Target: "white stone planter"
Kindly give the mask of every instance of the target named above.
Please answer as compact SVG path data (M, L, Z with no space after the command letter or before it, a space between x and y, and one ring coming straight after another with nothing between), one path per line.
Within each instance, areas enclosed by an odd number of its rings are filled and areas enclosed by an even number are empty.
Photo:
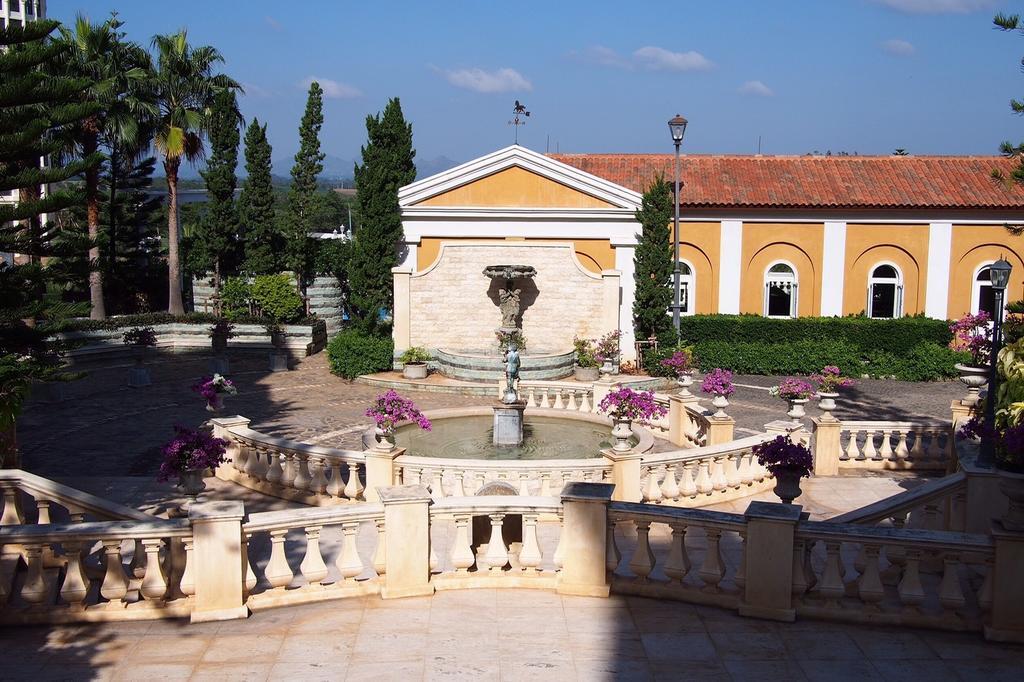
M206 410L216 415L222 411L224 406L224 399L223 394L216 394L212 401L208 402L206 406Z
M428 367L426 363L420 362L414 363L404 363L403 368L403 378L414 380L425 379L428 374Z
M805 406L809 399L789 399L790 409L786 415L793 419L799 419L806 416Z
M959 380L968 388L968 396L964 400L964 404L975 405L980 401L979 393L981 388L987 384L990 370L988 366L979 367L960 364L956 364L955 367L960 374Z
M385 451L391 451L395 449L396 445L394 429L384 429L380 427L374 427L374 436L376 443L376 448Z
M590 382L597 381L600 376L600 368L596 367L584 367L574 366L574 377L577 381L584 382Z
M835 399L839 397L839 393L823 392L819 392L818 395L819 400L818 405L823 414L821 418L824 420L834 420L835 418L831 412L836 409L836 404Z
M616 439L612 449L617 452L625 452L633 449L630 440L632 433L631 420L623 418L613 418L614 425L611 434Z
M773 491L780 499L784 504L792 504L793 500L801 495L802 491L800 485L800 480L802 476L803 470L798 468L786 467L777 469L775 473L776 483Z
M717 410L713 416L717 418L723 418L728 416L724 410L729 404L727 397L723 394L716 394L714 399L712 400L712 404Z
M689 387L693 385L693 370L689 370L684 372L683 372L681 376L677 377L676 383L679 388L677 394L682 397L687 398L693 397L689 389Z
M1024 532L1024 474L997 469L999 490L1009 499L1008 512L1001 519L1003 525L1006 530L1018 532Z

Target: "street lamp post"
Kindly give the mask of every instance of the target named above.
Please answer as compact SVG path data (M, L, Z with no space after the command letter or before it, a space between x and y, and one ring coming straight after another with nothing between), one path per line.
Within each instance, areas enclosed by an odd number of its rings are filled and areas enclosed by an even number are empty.
M978 466L991 468L995 461L995 405L998 388L997 358L1002 344L1002 322L1004 295L1012 267L1005 259L1001 258L990 266L990 280L994 296L993 323L990 357L989 380L984 412L985 434L982 440L977 461Z
M680 329L681 299L680 279L681 275L679 263L680 237L680 148L688 122L685 118L678 114L668 122L675 149L674 197L673 261L673 298L672 313L674 329L678 337Z

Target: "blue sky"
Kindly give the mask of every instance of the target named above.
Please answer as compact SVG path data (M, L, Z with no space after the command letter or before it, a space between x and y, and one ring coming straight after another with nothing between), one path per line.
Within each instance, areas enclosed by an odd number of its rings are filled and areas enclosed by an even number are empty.
M177 0L173 3L95 0L50 0L50 17L68 21L79 10L97 21L116 8L131 38L147 44L152 34L187 27L192 42L216 45L226 57L225 71L246 85L243 114L268 122L275 159L294 154L307 81L315 76L326 88L323 151L342 158L355 158L365 137L364 115L380 110L390 96L400 95L420 159L443 155L460 162L512 143L511 105L518 97L533 112L528 125L520 131L520 143L543 152L548 142L564 152L668 152L672 149L666 121L678 111L690 120L683 150L698 153L755 153L759 134L764 154L802 154L816 149L885 155L898 146L919 154L992 154L1003 139L1024 140L1024 120L1010 113L1008 99L1024 99L1024 36L994 31L990 20L995 11L1024 13L1024 0L721 0L714 2L467 2L329 2Z

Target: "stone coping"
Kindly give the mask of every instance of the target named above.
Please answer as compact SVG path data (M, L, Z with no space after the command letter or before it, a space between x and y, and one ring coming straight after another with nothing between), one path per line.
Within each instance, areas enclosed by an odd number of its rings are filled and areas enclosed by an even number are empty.
M498 397L498 381L484 382L459 380L436 373L431 373L424 379L406 379L399 370L358 376L355 381L362 384L386 389L405 390L453 394L457 395ZM638 390L649 390L656 391L664 388L668 382L664 378L641 375L628 375L620 374L614 376L614 382ZM579 382L570 376L550 382L553 387L576 387L580 390L591 388L594 382ZM529 384L534 381L523 379L523 383Z

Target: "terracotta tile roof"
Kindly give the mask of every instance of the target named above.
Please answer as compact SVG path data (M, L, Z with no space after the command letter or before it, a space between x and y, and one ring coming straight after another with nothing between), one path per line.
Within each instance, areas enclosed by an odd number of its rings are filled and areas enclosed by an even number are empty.
M680 165L683 182L682 205L694 208L758 207L765 208L949 208L1024 209L1024 188L1015 185L1008 187L991 179L993 168L1007 173L1015 162L999 156L772 156L682 155ZM613 154L551 154L551 158L641 193L659 173L671 182L673 171L673 155Z

